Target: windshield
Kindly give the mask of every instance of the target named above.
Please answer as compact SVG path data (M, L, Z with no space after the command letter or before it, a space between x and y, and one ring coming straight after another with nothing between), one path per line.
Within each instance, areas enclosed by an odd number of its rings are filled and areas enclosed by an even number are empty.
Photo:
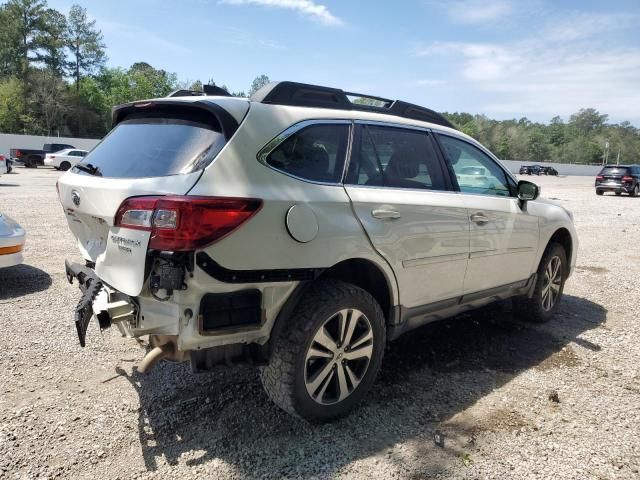
M126 178L155 177L190 173L204 168L217 154L225 144L224 136L215 125L192 120L181 115L181 118L151 117L131 118L123 121L99 144L85 157L80 167L73 167L76 173L91 173L105 177Z

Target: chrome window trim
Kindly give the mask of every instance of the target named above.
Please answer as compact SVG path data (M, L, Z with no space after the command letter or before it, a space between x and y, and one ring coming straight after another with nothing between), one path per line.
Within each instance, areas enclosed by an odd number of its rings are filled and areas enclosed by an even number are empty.
M289 127L269 141L257 154L257 160L262 164L271 170L287 176L307 183L326 186L342 186L342 184L348 163L353 139L353 121L348 119L309 119L297 123ZM269 164L267 160L270 154L291 136L307 127L317 125L347 125L349 129L343 169L338 182L320 182L297 176L279 169Z
M357 125L366 125L382 127L402 128L410 130L415 130L419 131L428 132L432 131L432 129L427 127L418 126L406 124L374 120L356 120L353 122Z

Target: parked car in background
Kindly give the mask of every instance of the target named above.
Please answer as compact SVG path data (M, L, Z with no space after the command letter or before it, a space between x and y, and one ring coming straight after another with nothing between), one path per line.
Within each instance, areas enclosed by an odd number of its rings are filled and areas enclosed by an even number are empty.
M614 192L617 196L626 193L632 196L638 196L640 193L640 166L636 165L606 165L596 177L595 182L596 195L602 195L606 192Z
M7 173L8 173L8 170L7 165L5 161L4 156L0 156L0 175Z
M12 164L13 162L8 158L3 155L0 155L0 168L4 167L4 173L10 173L12 170Z
M519 174L524 175L524 174L531 175L540 175L541 171L541 167L538 165L524 165L520 167Z
M524 165L520 167L519 174L521 175L525 174L530 175L558 175L558 171L554 168L550 166L545 166L534 164L536 165Z
M19 224L9 217L0 213L0 268L8 267L20 264L23 260L22 251L24 246L26 235L25 231Z
M44 159L46 154L60 151L64 149L71 149L76 148L68 144L48 143L43 145L43 150L14 148L10 150L10 158L14 161L21 163L27 168L35 168L44 165Z
M537 185L514 177L491 152L432 110L398 100L382 99L380 107L353 103L343 90L288 82L273 82L246 99L181 91L166 98L124 104L113 110L113 130L84 160L58 178L58 194L69 226L85 262L65 264L68 281L78 280L82 293L74 314L79 342L84 347L88 325L94 316L102 329L115 325L126 337L148 337L151 348L137 369L142 373L159 360L190 361L195 372L245 362L260 366L263 387L274 402L287 412L312 421L327 421L349 413L373 386L388 342L419 326L502 299L513 298L517 317L539 322L551 320L561 300L565 281L575 268L578 241L570 212L540 197Z
M55 169L64 171L68 170L82 160L88 152L86 151L73 148L68 148L55 153L46 154L44 161L44 165L54 167Z

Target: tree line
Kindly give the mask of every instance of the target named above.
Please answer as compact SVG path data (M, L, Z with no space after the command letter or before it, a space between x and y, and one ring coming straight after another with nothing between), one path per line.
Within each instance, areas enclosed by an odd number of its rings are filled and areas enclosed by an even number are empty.
M9 0L0 6L0 132L40 135L97 138L104 136L111 127L111 106L140 99L165 96L176 89L189 89L202 90L202 81L179 80L177 74L154 68L146 62L136 62L128 68L111 68L106 66L107 56L103 36L94 19L90 20L86 9L74 4L66 15L48 6L46 0ZM259 75L246 93L250 94L270 81L265 75ZM246 96L244 91L232 92L234 96ZM207 83L215 85L215 80L209 79Z
M86 9L74 4L66 14L49 7L46 0L9 0L0 6L0 132L55 136L101 138L111 127L111 106L140 99L165 96L172 91L180 88L202 90L202 81L180 80L175 73L157 69L145 62L136 62L128 68L107 68L106 44L95 20L90 20ZM500 121L466 113L444 113L456 127L480 141L501 158L534 161L538 162L548 160L577 163L599 163L607 154L610 161L620 160L628 163L640 161L640 130L629 123L609 124L607 115L590 108L577 111L566 123L558 115L548 124L530 122L527 118ZM270 80L265 74L254 79L248 91L231 91L224 85L220 86L235 96L249 96ZM216 85L212 77L206 83Z
M444 114L456 127L479 141L502 159L524 160L534 162L553 161L565 163L592 164L601 164L605 159L610 163L640 163L640 130L627 121L616 124L608 123L608 115L603 114L592 108L584 108L570 116L567 122L557 115L547 124L532 122L526 118L499 121L490 119L483 115L473 115L466 113L448 113Z

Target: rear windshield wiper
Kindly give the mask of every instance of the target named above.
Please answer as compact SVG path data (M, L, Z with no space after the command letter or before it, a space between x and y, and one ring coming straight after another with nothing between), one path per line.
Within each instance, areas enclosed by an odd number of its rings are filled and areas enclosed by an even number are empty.
M99 168L89 163L87 164L79 163L75 165L77 169L95 176L102 176L102 174L99 169Z

